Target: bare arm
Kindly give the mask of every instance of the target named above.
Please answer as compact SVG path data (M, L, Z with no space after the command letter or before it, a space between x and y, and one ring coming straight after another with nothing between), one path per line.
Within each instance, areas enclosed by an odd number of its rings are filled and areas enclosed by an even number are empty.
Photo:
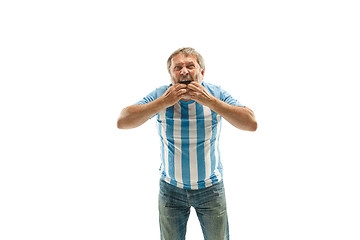
M127 107L122 110L119 117L117 121L117 127L120 129L128 129L137 127L141 125L147 121L150 117L156 114L161 110L164 108L164 103L160 98L146 104L140 105L132 105Z
M208 107L223 117L231 124L237 128L244 130L251 131L256 131L257 127L257 122L254 114L252 110L246 107L242 107L231 105L220 100L213 96L209 93L207 91L201 84L197 83L192 83L188 85L188 93L191 97L191 98L199 103Z
M244 130L251 131L256 131L257 127L257 122L255 118L255 116L252 110L246 107L241 107L228 104L220 100L215 98L213 101L213 103L209 105L211 109L219 114L223 117L231 124L237 128Z
M181 98L186 92L186 84L175 84L168 89L162 96L149 103L141 105L132 105L127 107L122 110L119 117L117 121L117 127L120 129L126 129L135 128L141 125L147 121L151 117L156 114L163 109L171 106L181 99Z

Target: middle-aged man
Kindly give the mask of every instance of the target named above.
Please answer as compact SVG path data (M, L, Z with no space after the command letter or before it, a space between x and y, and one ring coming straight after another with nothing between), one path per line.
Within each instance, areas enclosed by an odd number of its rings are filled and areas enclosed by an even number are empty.
M218 240L229 239L229 231L223 179L222 165L220 160L219 139L222 117L235 127L243 130L254 131L258 128L253 111L241 104L220 87L203 81L205 69L204 61L201 55L193 48L182 48L175 51L169 58L167 64L172 83L168 85L157 88L147 96L134 105L128 106L122 110L117 122L118 128L123 129L136 128L157 114L157 127L161 142L161 173L159 199L158 203L161 239L168 240L185 240L187 222L189 217L191 206L195 209L202 228L204 239L209 240Z

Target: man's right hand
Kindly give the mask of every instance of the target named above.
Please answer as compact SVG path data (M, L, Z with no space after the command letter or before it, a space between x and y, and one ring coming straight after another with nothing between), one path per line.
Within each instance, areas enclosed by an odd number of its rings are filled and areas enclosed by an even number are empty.
M187 94L187 86L186 84L176 83L167 89L167 90L163 95L162 97L161 97L166 107L169 107L174 105L175 104L182 98Z
M166 92L160 97L155 100L145 104L139 105L132 105L127 107L122 110L118 119L117 124L118 129L125 129L134 128L139 126L146 122L151 116L153 116L163 109L172 106L176 103L182 98L187 95L187 85L178 83L168 88Z

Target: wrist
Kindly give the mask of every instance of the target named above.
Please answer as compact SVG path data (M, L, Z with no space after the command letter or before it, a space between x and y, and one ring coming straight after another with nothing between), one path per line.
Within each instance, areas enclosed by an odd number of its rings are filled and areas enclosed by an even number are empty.
M208 107L214 110L219 103L219 99L215 98L217 97L212 96L209 100L207 106Z
M166 108L170 106L169 105L166 100L164 96L162 96L157 99L158 101L158 105L161 110Z

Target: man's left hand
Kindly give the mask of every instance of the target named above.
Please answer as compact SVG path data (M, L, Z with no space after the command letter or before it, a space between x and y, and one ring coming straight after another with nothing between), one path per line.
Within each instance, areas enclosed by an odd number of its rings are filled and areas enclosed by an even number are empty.
M188 91L186 95L190 96L192 100L194 100L200 104L206 106L210 107L212 103L217 99L209 93L205 88L205 87L198 83L194 81L187 85L187 89Z

